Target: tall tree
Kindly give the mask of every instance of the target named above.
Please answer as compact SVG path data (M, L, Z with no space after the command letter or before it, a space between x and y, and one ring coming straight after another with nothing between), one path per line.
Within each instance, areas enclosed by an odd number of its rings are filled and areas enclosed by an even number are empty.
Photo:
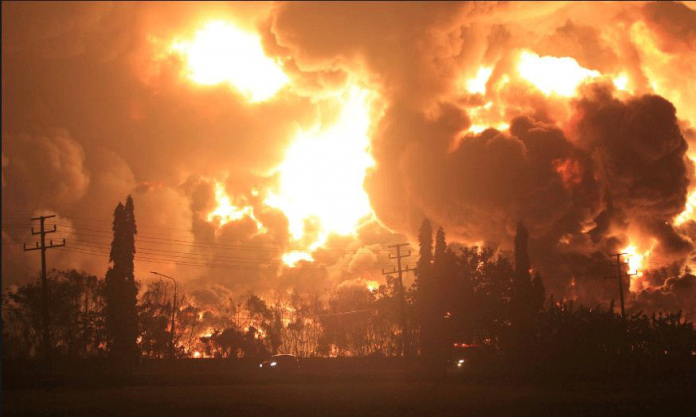
M114 211L113 238L110 255L110 265L105 278L105 297L106 301L105 316L106 327L109 335L109 352L112 359L120 371L129 372L138 360L139 352L137 344L138 328L137 303L137 294L138 290L134 275L135 235L137 231L135 220L133 200L129 194L126 201L126 205L119 203Z
M438 313L440 316L444 315L448 306L447 299L448 286L450 285L450 276L451 271L450 258L447 251L447 245L444 230L440 227L436 234L435 247L433 259L433 277L435 293L434 295L438 302L439 309Z
M433 261L436 267L444 264L445 257L445 253L447 248L446 239L444 230L440 227L436 234L435 247Z
M514 245L515 266L515 270L513 288L513 297L517 293L521 295L530 289L531 285L530 262L528 252L528 243L529 235L527 230L521 220L518 224Z
M517 350L521 352L525 350L522 346L527 344L531 338L534 315L538 312L539 308L534 307L537 303L531 278L530 263L528 252L528 243L529 235L527 230L520 220L518 226L515 241L515 268L513 276L512 285L511 303L510 307L511 319L514 326L512 334L513 340L512 344L517 346Z
M448 255L447 246L444 230L440 227L436 234L434 255L433 258L433 291L431 303L431 307L424 313L428 315L427 320L431 328L429 332L432 338L432 355L436 358L440 358L445 354L445 350L447 343L447 317L451 317L451 290L450 286L452 281L453 269L453 259Z
M512 294L513 312L520 313L518 310L529 308L532 301L532 286L530 266L530 262L528 252L528 243L529 235L527 229L520 220L517 229L514 245L515 267L512 286Z
M431 358L433 354L435 339L434 328L435 324L432 320L432 316L436 301L436 288L434 280L433 261L433 246L432 227L428 219L424 219L420 229L419 236L420 255L416 272L417 276L416 287L416 314L419 320L420 336L420 343L421 355L426 358Z
M171 317L172 299L166 295L167 284L161 280L148 285L141 297L141 302L138 309L139 315L138 319L140 328L140 349L144 357L162 358L172 351L170 350L171 335L169 326Z
M424 219L420 228L419 235L419 247L420 245L419 254L418 269L417 273L419 279L422 274L428 274L432 268L433 248L432 227L428 219Z
M527 312L536 313L542 308L545 297L545 289L540 274L537 272L532 280L531 273L530 261L528 253L528 243L529 235L527 230L521 221L518 226L517 233L515 239L515 271L513 279L513 302L516 308L528 310Z

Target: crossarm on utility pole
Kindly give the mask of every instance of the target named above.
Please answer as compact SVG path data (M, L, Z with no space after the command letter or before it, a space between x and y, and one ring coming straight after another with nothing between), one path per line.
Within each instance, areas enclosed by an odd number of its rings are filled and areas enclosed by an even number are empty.
M408 254L401 254L401 247L408 246L408 244L397 244L388 247L396 249L396 255L394 256L390 253L389 259L397 259L397 269L390 271L381 271L385 275L389 275L394 273L398 273L397 285L399 293L400 303L400 309L402 337L402 356L409 356L408 347L410 343L407 327L405 297L405 290L403 284L403 272L414 270L413 268L402 269L401 259L410 256L411 253L409 249Z
M41 250L41 272L42 294L42 340L45 358L50 368L51 345L50 322L50 296L47 283L46 250L48 249L66 246L66 240L62 238L62 243L54 244L51 239L47 247L44 235L57 232L57 229L55 224L52 230L45 230L45 220L56 217L53 215L31 218L32 221L40 221L40 229L37 233L32 226L32 235L40 235L40 243L36 242L34 247L24 244L24 251L28 251Z

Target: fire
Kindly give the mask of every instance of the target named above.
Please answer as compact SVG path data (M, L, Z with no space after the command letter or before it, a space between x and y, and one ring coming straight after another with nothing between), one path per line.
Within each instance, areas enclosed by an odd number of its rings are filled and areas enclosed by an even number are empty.
M491 67L480 67L477 72L476 76L472 79L466 82L466 86L467 90L471 93L476 93L485 94L486 90L486 84L492 72L493 68Z
M366 170L375 164L369 152L368 128L370 124L369 111L369 95L367 91L354 86L340 99L343 104L342 111L338 121L333 126L322 130L318 125L313 131L301 131L287 153L284 161L278 169L280 176L279 193L271 193L265 201L267 205L281 209L288 216L291 235L296 239L302 239L305 221L314 218L319 220L321 229L320 236L314 246L324 241L329 232L345 235L352 234L358 221L371 213L369 198L363 187Z
M641 268L643 264L644 256L643 254L639 254L637 249L634 245L630 245L625 248L621 251L625 254L628 266L628 274L632 275L641 276L642 274Z
M231 221L239 220L245 217L249 217L256 223L257 229L260 233L264 233L266 229L260 221L259 222L254 215L252 206L247 206L240 208L232 205L230 198L227 194L224 187L221 183L217 182L215 184L215 196L217 207L207 215L207 221L212 222L217 221L219 226L222 226Z
M598 71L586 69L580 66L575 59L568 57L539 56L538 54L528 51L522 51L517 67L520 76L533 84L546 95L550 95L554 93L566 97L573 96L578 85L588 78L597 77L601 75Z
M637 292L643 289L643 271L650 255L657 241L653 241L652 245L648 250L641 252L635 245L630 244L621 251L625 254L625 259L628 266L628 270L627 272L630 276L630 283L629 290L632 292Z
M680 54L672 54L666 51L659 45L653 32L644 22L640 21L632 24L629 29L628 33L633 43L640 46L637 50L642 64L641 68L647 78L654 93L661 95L673 103L677 111L677 116L690 121L693 125L696 112L696 91L693 74L694 70L693 60L683 60Z
M275 95L282 87L288 83L289 79L276 62L265 55L260 38L254 34L247 33L224 21L212 21L196 32L192 39L183 41L177 40L173 42L170 49L186 58L188 77L196 83L206 85L228 83L247 96L249 100L253 102L266 100Z
M493 105L493 101L488 101L483 105L475 107L469 109L469 116L473 122L469 128L468 131L475 134L478 134L489 128L494 128L500 131L504 131L509 128L509 124L503 121L500 121L502 116L500 113L500 109Z
M281 256L282 260L286 265L291 267L295 266L295 264L301 260L312 262L313 258L310 253L301 251L293 251L285 253Z
M194 351L193 354L193 358L201 358L202 356L201 352L197 351Z
M615 86L618 90L626 91L628 86L629 82L628 76L623 73L618 76L613 78L612 80Z
M689 220L693 219L694 215L694 211L696 207L696 190L693 190L688 197L684 211L677 216L674 221L674 225L678 226L684 223Z
M502 122L492 126L489 125L473 124L469 127L469 132L476 134L478 134L489 128L494 128L500 131L504 131L508 129L510 124Z
M694 218L694 211L696 208L696 188L690 192L686 202L685 208L674 220L674 225L678 226ZM696 166L696 158L689 154L690 161Z

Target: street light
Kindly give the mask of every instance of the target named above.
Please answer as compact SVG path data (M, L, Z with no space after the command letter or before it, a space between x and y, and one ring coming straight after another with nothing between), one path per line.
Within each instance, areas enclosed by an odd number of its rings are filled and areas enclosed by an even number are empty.
M150 271L150 273L163 277L170 279L174 282L174 296L172 309L171 326L171 339L170 343L171 353L172 357L174 357L174 347L175 315L176 307L177 285L177 281L171 277L154 271Z

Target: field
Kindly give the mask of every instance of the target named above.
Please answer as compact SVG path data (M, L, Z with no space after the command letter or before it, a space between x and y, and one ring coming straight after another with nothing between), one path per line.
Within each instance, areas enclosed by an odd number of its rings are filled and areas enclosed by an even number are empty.
M260 377L251 370L251 364L243 365L227 362L191 362L169 366L163 361L144 365L145 372L123 381L97 379L65 380L49 388L17 387L3 390L3 416L35 415L54 416L190 416L209 415L244 416L349 416L381 416L388 415L411 416L480 415L551 415L564 416L587 415L636 415L685 416L696 415L696 392L691 381L659 380L644 382L628 379L601 382L543 383L463 380L459 378L434 378L406 371L397 363L363 363L337 362L328 367L324 362L311 363L298 375L273 378Z

